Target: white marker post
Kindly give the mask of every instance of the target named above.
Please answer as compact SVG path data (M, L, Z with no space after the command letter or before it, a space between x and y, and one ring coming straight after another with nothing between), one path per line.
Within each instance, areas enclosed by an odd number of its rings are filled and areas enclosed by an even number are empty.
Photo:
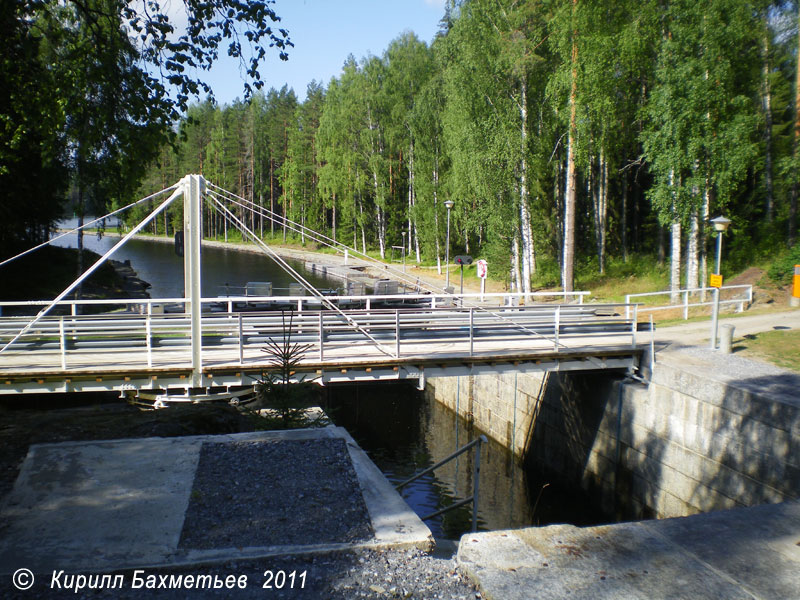
M481 259L476 262L476 272L477 276L481 279L481 294L480 301L483 302L484 301L485 287L486 278L488 273L488 264L486 260Z

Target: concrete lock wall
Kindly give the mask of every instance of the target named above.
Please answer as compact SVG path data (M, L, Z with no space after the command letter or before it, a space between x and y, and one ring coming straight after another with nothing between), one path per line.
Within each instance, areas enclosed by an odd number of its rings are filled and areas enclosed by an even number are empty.
M517 455L566 484L576 485L596 495L603 509L621 519L683 516L711 510L776 502L800 497L800 403L780 402L756 393L733 388L671 365L657 364L649 384L634 382L614 373L510 373L474 376L430 378L425 393L464 417Z

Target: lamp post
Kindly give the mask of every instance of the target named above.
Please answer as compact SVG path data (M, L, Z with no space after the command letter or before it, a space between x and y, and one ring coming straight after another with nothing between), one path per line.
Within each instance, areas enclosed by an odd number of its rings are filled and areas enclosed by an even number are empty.
M449 287L449 262L450 230L450 214L451 210L454 205L454 201L448 200L444 202L447 212L447 223L446 246L445 268L446 274L446 279L445 292Z
M720 216L710 221L717 232L716 276L720 276L722 241L722 236L732 222L724 216ZM712 313L711 334L711 339L710 346L712 350L716 350L718 327L718 320L720 297L720 287L715 286L714 293L715 293Z

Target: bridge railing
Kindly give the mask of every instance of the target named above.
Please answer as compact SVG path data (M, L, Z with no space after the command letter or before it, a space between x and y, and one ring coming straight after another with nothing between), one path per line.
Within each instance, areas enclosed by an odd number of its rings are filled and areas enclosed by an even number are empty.
M281 311L204 312L202 318L202 344L204 352L225 356L220 360L241 364L266 358L261 350L270 340L280 342L289 337L294 342L309 344L307 360L321 362L348 353L378 352L394 357L440 352L470 356L492 349L539 349L559 352L569 348L570 340L580 340L579 346L606 344L610 338L627 346L636 344L636 318L625 318L626 304L559 304L487 309L476 307L359 309L342 311L292 311L291 330L286 330L289 321ZM70 358L92 353L97 360L106 360L113 364L120 352L136 353L135 360L150 367L176 353L188 353L192 320L185 312L163 313L152 310L153 303L145 303L151 312L123 311L94 315L57 315L44 317L9 348L10 352L35 352L56 357L61 369L68 369ZM21 331L29 321L29 317L2 317L0 321L0 344L4 345ZM0 372L5 361L0 354Z
M368 309L389 305L400 306L404 305L436 307L469 306L498 307L527 305L543 303L558 303L583 304L591 292L586 291L564 292L533 292L528 294L506 293L486 293L445 294L415 293L371 295L341 295L325 294L326 299L343 308L363 308ZM158 314L164 312L181 312L185 310L186 299L181 297L172 298L140 299L66 299L61 301L56 309L57 313L67 313L74 316L88 312L97 313L116 311L136 312L146 314ZM263 296L242 294L236 295L202 298L204 311L214 310L231 312L250 309L290 308L299 313L305 310L319 310L323 303L318 297L307 295L277 295ZM34 315L40 308L50 305L50 300L32 301L0 301L0 315Z
M682 309L683 320L689 319L689 309L693 307L710 306L714 303L711 299L704 300L706 294L711 294L715 288L706 287L681 289L676 291L666 291L632 294L625 295L625 303L632 306L636 298L651 298L661 296L670 296L670 304L656 305L639 304L639 312L654 312L664 310ZM752 285L730 285L720 287L720 295L723 291L742 290L744 294L739 297L720 297L720 305L737 305L737 312L743 312L753 301L753 292ZM697 294L701 298L697 301L691 301ZM627 315L631 313L629 307Z

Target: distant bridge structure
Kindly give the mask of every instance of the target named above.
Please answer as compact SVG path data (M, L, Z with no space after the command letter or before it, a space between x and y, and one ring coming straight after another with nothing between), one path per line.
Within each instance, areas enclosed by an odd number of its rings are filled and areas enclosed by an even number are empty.
M616 304L563 303L533 303L490 306L472 294L456 295L414 282L420 293L385 296L329 296L318 291L252 232L228 207L238 206L284 223L282 217L208 183L200 175L189 175L162 193L170 196L53 301L0 303L0 394L102 391L158 391L188 396L223 392L255 385L274 365L263 349L268 342L303 344L305 351L293 378L325 384L350 381L415 380L422 387L426 377L510 370L563 370L634 369L638 360L636 307ZM73 300L67 296L103 262L175 200L182 197L184 205L184 298L165 299ZM202 203L207 201L300 282L307 295L201 298ZM345 252L345 246L304 228L304 233ZM39 309L35 316L17 316L32 309ZM303 227L287 220L292 228Z

